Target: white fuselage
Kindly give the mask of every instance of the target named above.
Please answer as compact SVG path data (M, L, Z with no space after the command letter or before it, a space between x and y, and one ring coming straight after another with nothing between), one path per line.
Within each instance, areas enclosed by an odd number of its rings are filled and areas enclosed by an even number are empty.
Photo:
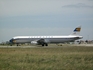
M12 38L11 41L13 43L30 43L34 41L35 42L37 42L38 40L45 39L43 40L47 43L60 43L67 42L74 41L78 39L81 39L83 37L81 36L75 36L69 35L67 36L17 36Z
M48 43L57 43L70 42L83 38L84 37L80 36L79 35L81 28L82 27L79 27L75 28L72 34L67 36L19 36L13 37L10 41L10 43L14 44L15 42L18 46L18 44L23 43L28 43L35 44L39 44L43 46L45 45L48 46Z

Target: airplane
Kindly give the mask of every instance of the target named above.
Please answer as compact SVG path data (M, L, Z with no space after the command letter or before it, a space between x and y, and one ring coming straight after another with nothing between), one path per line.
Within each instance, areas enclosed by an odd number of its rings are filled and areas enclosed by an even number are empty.
M65 36L18 36L14 37L8 41L11 43L11 47L13 43L14 44L18 44L16 45L19 46L19 44L25 43L38 44L36 45L48 46L49 43L57 43L55 44L59 43L70 42L72 42L76 40L81 39L84 37L79 35L79 34L81 30L81 27L76 27L78 28L75 28L72 34Z

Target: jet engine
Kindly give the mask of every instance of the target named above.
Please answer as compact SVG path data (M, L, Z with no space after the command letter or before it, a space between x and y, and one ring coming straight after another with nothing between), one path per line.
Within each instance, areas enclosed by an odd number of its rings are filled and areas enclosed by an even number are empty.
M37 41L31 41L31 44L38 44Z

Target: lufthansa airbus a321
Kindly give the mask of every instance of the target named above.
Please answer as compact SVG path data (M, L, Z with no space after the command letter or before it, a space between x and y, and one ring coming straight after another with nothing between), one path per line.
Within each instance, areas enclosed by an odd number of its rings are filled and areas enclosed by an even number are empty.
M12 44L17 44L17 46L20 44L25 43L38 44L36 45L48 46L49 43L59 43L70 42L80 39L84 38L83 37L79 35L80 31L81 31L81 27L76 27L78 28L75 28L72 34L65 36L19 36L13 37L10 41L12 47Z

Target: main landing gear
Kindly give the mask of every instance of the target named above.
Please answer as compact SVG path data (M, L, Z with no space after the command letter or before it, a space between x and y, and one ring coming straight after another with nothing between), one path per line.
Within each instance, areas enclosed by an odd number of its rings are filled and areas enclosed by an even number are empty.
M20 46L18 43L17 46Z
M47 43L43 43L42 46L45 46L43 45L48 46L48 44Z

